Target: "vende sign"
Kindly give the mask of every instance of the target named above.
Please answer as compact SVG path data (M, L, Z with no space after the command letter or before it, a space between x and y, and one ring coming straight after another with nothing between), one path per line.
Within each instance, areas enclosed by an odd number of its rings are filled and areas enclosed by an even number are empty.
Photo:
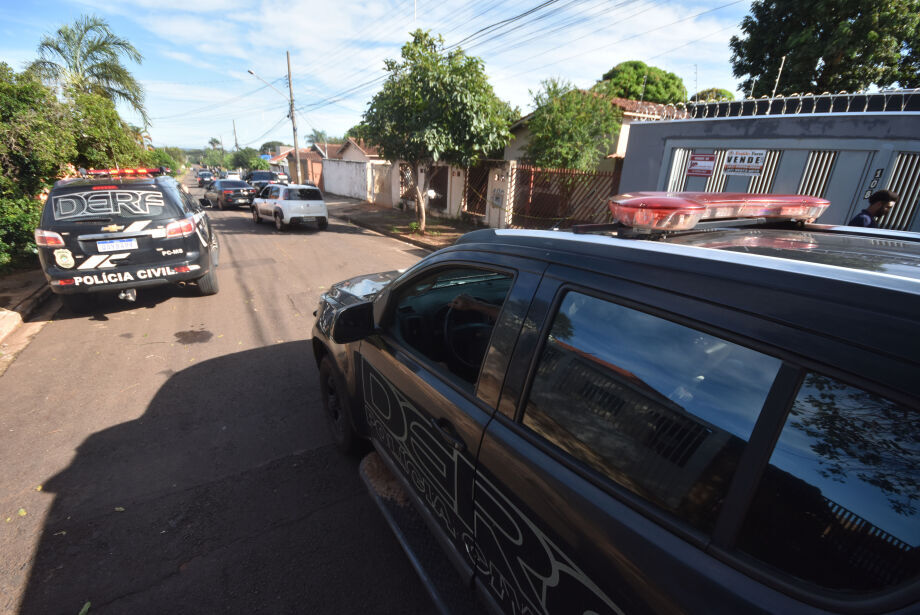
M747 150L733 149L726 151L723 173L726 175L735 175L758 176L761 174L766 156L766 150Z
M686 175L696 177L710 177L713 173L716 158L715 154L690 154Z

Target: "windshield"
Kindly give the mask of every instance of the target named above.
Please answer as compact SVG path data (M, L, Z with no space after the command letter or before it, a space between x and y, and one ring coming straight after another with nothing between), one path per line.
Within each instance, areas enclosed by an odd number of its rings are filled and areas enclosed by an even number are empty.
M164 194L154 185L134 185L122 188L114 186L82 186L70 191L51 195L45 207L45 220L49 215L55 222L76 222L121 219L154 219L166 217L173 217L177 214L176 207L164 198Z
M264 171L257 171L252 173L250 180L253 181L267 180L276 179L277 176L272 172Z
M250 186L246 182L234 180L225 180L220 183L220 188L244 188Z

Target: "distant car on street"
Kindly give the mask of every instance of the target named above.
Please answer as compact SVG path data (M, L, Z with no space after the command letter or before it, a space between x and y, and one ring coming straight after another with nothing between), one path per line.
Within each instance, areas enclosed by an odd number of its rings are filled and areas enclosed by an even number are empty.
M197 175L197 181L198 187L203 187L207 185L213 181L213 174L209 171L199 171Z
M289 184L290 182L290 178L288 174L283 172L278 172L277 175L280 182L284 184Z
M252 187L256 189L258 194L268 184L282 183L277 173L270 171L257 170L249 172L244 178Z
M207 189L204 196L210 206L215 207L222 210L227 208L243 206L247 206L251 204L255 195L255 189L247 183L241 180L221 179L212 183Z
M328 225L328 211L321 191L314 186L302 185L287 185L276 184L264 187L259 195L253 201L251 209L254 223L259 224L263 219L273 220L277 231L286 230L290 224L315 223L319 230L325 230Z
M225 179L241 181L242 179L240 173L236 171L227 171Z

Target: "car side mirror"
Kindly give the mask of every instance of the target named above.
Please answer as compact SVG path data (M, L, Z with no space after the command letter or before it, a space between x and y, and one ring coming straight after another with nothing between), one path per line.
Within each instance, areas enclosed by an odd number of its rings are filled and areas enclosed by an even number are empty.
M330 338L338 345L361 340L372 334L374 330L373 307L372 302L364 302L345 307L337 312L333 320L330 332Z
M210 205L210 203L208 199L203 198L199 198L198 202L202 207L206 207Z

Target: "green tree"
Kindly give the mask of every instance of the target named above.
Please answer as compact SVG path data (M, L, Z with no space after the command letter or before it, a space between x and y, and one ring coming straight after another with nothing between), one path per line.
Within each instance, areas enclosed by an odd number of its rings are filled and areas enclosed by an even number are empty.
M119 117L112 101L101 95L89 93L81 93L74 96L71 111L75 128L74 134L77 152L74 161L75 165L86 168L95 168L128 167L151 163L147 150L138 145L131 130Z
M748 94L755 79L753 93L755 97L772 94L783 55L785 60L777 91L784 94L866 89L869 85L887 86L900 81L902 85L918 85L920 0L880 0L869 5L853 0L829 0L818 3L804 3L793 0L754 0L750 13L741 22L742 35L731 38L733 74L743 79L739 87Z
M593 89L608 96L667 104L685 101L687 97L687 91L681 78L675 74L653 66L649 66L640 61L627 61L619 64L603 75L602 80L595 85Z
M268 163L259 157L259 152L252 148L244 148L231 154L230 157L229 167L253 170L261 169L264 162L264 168L268 169Z
M145 126L150 124L144 105L144 90L122 63L120 58L124 57L137 63L142 62L142 55L129 41L114 34L105 20L92 16L82 16L71 25L65 25L58 29L54 36L44 36L38 47L38 58L29 67L43 78L58 85L63 92L100 94L115 102L126 102L140 115Z
M385 63L387 78L381 89L373 98L363 116L362 137L379 146L384 158L392 162L403 160L411 166L411 180L415 193L419 231L424 233L429 186L438 161L465 167L471 166L491 152L504 146L510 139L511 107L497 97L487 79L482 60L465 54L460 48L445 51L443 40L419 29L412 33L412 39L403 46L401 52L402 61L388 59Z
M71 128L72 122L66 108L58 102L53 92L39 82L34 75L28 72L17 74L5 63L0 63L0 197L34 197L60 175L64 165L75 155L75 145Z
M74 153L74 142L71 130L71 120L65 108L57 100L54 93L38 81L35 75L29 72L17 74L6 63L0 63L0 271L20 262L35 261L33 232L39 222L42 205L35 197L61 174L67 161Z
M709 89L704 89L690 97L690 101L705 101L714 100L719 101L724 99L730 101L734 100L734 94L727 89L717 88L707 88Z
M316 129L312 129L311 133L305 136L305 138L308 144L311 144L328 142L329 140L328 134L324 131Z
M222 142L219 138L213 137L208 140L209 146L214 150L219 149L223 150Z
M591 172L609 152L614 144L621 124L622 112L605 97L596 93L575 89L570 83L553 78L542 82L543 89L535 93L531 91L535 110L527 125L531 137L526 150L526 159L536 166L548 168L565 168Z

